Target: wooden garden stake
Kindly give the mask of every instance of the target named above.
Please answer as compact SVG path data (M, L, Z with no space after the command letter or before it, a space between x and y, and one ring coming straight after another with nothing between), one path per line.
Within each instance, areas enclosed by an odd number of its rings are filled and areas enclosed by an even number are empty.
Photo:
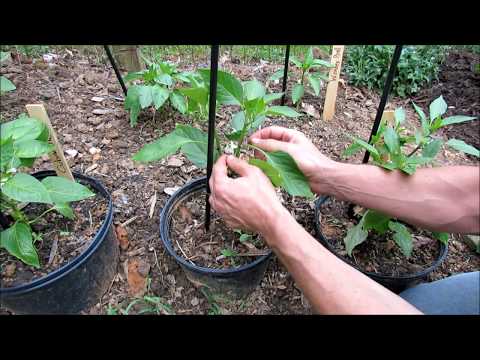
M30 117L35 118L43 122L47 127L49 131L49 137L51 141L55 147L55 152L48 155L58 176L62 176L73 181L74 179L68 164L65 158L62 146L58 140L54 129L49 119L45 108L43 104L29 104L25 106Z
M334 45L332 49L331 63L335 66L330 70L329 77L329 82L327 86L323 115L323 119L328 121L332 119L334 115L335 111L335 106L337 94L342 61L343 57L344 47L343 45Z
M382 117L382 119L385 119L386 123L392 125L394 124L394 110L384 110Z

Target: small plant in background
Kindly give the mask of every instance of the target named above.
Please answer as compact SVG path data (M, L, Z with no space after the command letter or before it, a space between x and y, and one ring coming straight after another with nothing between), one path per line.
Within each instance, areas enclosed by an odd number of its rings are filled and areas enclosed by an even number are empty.
M449 47L436 45L438 46L407 46L403 47L402 52L397 68L397 72L393 80L392 92L396 95L403 97L415 94L425 86L429 84L432 80L437 79L440 68ZM362 86L372 89L383 89L393 53L394 47L389 45L359 45L355 46L348 46L344 68L347 75L349 83L355 86Z
M177 81L190 83L189 73L179 71L173 63L165 62L153 63L144 58L148 65L147 69L138 72L134 72L127 74L124 79L126 83L136 80L141 80L143 84L133 85L129 86L125 103L125 109L130 111L130 122L132 127L136 125L138 116L141 110L153 106L155 111L161 108L168 99L171 106L184 115L187 111L187 106L185 98L175 87Z
M8 79L4 76L0 76L0 95L3 95L4 93L12 91L16 89L16 86ZM11 57L11 56L10 52L2 52L4 51L0 52L0 64L4 62Z
M69 203L87 198L95 195L88 188L80 184L61 177L53 176L46 177L41 181L26 173L18 172L18 168L32 166L36 158L52 151L55 147L48 143L49 133L47 128L41 121L22 115L18 119L1 124L0 133L0 212L3 230L0 234L0 247L27 264L36 267L40 267L38 255L34 243L42 236L32 231L31 225L35 223L49 212L55 211L70 219L74 219L74 213ZM52 205L35 219L29 219L22 209L24 203L42 203Z
M296 104L298 109L305 92L305 88L308 84L313 90L315 97L319 95L322 84L322 81L328 81L328 74L321 71L311 71L315 69L321 70L325 69L332 68L334 65L327 61L315 58L312 47L310 47L305 54L303 61L294 56L290 56L290 60L301 72L301 76L296 85L293 87L291 96L293 104ZM283 76L283 70L279 70L270 77L270 80L277 80Z
M247 148L246 138L260 127L268 116L276 116L281 115L291 117L300 116L296 111L286 106L269 106L271 102L281 97L281 93L267 94L264 86L256 80L241 82L229 73L218 71L217 96L220 104L237 106L241 109L232 116L230 125L231 131L224 136L231 141L230 146L238 158L243 148ZM133 160L140 162L149 162L159 160L180 151L196 165L202 168L206 167L207 161L207 133L193 126L177 124L175 130L152 143L146 145L133 156ZM294 160L287 154L283 152L276 152L268 153L256 148L265 155L266 160L250 159L250 163L262 169L272 182L274 186L279 186L285 189L290 195L313 197L307 181L298 168ZM215 143L214 160L218 158L223 151L222 141L216 136ZM199 73L207 87L209 86L210 70L202 69ZM229 141L223 141L224 145Z
M344 151L344 156L350 156L363 149L369 151L375 165L391 170L398 169L409 175L414 174L418 166L432 163L444 143L442 139L433 135L442 127L477 119L473 117L459 115L442 118L447 110L447 105L441 95L429 105L429 115L428 119L422 109L413 103L414 108L420 119L421 127L414 130L413 134L409 133L403 125L406 116L403 108L396 109L394 114L395 122L391 125L386 124L383 119L376 135L372 137L372 141L368 143L355 137L354 142ZM393 239L406 257L410 256L413 248L412 243L412 237L407 227L391 217L374 210L367 209L358 224L349 229L347 235L344 240L347 252L351 257L353 249L367 239L368 231L375 231L380 234L393 233ZM460 140L450 139L445 144L451 148L480 158L480 151ZM432 233L438 240L447 243L450 236L446 233ZM407 151L406 146L412 144L416 145L413 150ZM421 155L416 154L421 150Z

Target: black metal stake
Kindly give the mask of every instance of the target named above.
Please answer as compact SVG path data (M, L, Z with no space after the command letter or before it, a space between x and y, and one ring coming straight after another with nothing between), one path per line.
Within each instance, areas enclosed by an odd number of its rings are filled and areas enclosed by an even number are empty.
M398 64L402 49L403 45L396 45L395 49L387 78L385 84L383 92L374 123L368 142L369 143L374 135L376 134L379 127L390 91L392 86L395 73ZM370 154L367 150L365 153L363 160L364 164L368 162Z
M208 127L208 138L207 161L207 190L206 203L205 224L205 228L207 232L209 231L211 214L210 208L209 197L211 193L209 182L212 171L213 163L213 158L215 135L215 127L216 105L217 77L218 66L219 50L219 45L212 45L211 50L210 80L209 114Z
M283 95L281 99L281 103L282 107L285 103L286 93L287 86L288 70L290 51L290 45L286 45L285 60L284 65L284 69L283 82L282 89Z
M127 96L127 89L124 82L122 77L118 69L115 61L112 55L108 46L109 45L104 45L104 48L107 54L107 56L115 73L118 80L121 86L124 93L125 97Z

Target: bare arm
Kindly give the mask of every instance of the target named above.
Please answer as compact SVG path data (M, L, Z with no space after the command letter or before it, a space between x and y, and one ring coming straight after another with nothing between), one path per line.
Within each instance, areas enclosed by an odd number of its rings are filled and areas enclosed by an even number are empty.
M290 272L316 311L327 314L419 314L418 310L401 298L342 261L327 250L297 223L280 202L269 180L258 168L231 156L227 158L224 154L215 164L210 181L212 192L210 203L215 210L222 215L227 224L232 228L248 229L262 234L266 241ZM240 176L234 179L227 176L227 166Z
M309 180L312 190L318 194L327 194L391 215L412 224L436 231L467 233L480 233L480 167L462 166L420 169L413 175L409 176L399 171L388 171L375 166L346 164L333 161L324 156L301 132L273 126L259 131L252 136L251 141L258 146L268 151L285 151L293 157L299 167Z

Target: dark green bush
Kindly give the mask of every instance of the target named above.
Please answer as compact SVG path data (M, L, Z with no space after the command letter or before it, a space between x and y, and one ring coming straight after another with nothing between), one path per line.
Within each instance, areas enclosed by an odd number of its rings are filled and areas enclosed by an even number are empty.
M432 80L437 79L440 68L449 47L436 45L434 46L404 46L402 52L393 84L392 93L402 97L408 96L416 93L431 82ZM346 56L345 71L348 77L348 82L355 86L364 86L370 89L383 89L386 78L394 50L394 46L388 45L357 45L357 46L346 46Z

